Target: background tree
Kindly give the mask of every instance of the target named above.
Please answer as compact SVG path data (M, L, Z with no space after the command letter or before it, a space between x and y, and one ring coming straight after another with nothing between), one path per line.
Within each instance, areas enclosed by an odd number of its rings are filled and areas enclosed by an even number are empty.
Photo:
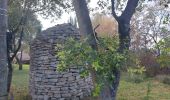
M95 27L99 25L99 27L97 27L96 31L98 34L97 35L101 37L113 37L119 34L116 33L118 33L117 26L117 24L113 17L102 14L96 13L93 18L90 19L92 19L92 23L93 27Z
M35 33L41 30L41 25L39 21L37 19L35 13L31 11L27 2L26 1L22 2L22 0L17 0L15 1L9 1L8 7L9 5L9 10L8 14L9 16L9 20L8 24L9 26L7 34L7 48L8 66L9 71L8 74L8 92L10 91L10 87L12 79L12 74L13 70L12 63L13 60L16 56L22 45L23 42L23 45L25 41L25 44L27 40L27 43L30 42L30 38L32 38L32 36L35 36ZM18 67L21 69L22 69L22 65L20 61L21 60L17 60L20 66Z
M77 28L78 28L77 18L75 17L70 16L70 17L67 22L70 23Z
M8 74L7 66L8 62L7 64L7 49L6 38L7 22L7 0L0 0L0 24L1 22L0 27L0 56L1 54L0 59L0 100L7 100L8 93L7 92L7 74L8 76L7 72Z
M64 10L63 9L69 8L69 2L66 0L61 1L59 0L9 0L8 5L10 9L9 15L11 16L9 20L9 31L7 37L9 41L7 41L8 47L7 51L8 53L8 66L9 70L8 75L8 91L9 93L12 77L12 71L13 73L12 62L14 58L15 58L17 53L20 49L22 44L22 41L25 35L25 39L30 39L31 34L30 33L35 33L35 31L40 32L41 28L40 22L37 20L36 15L37 14L43 15L45 17L54 16L58 16L54 18L56 18L60 17ZM23 34L25 33L29 33L30 34ZM36 35L31 35L33 36L35 36Z
M156 1L148 1L142 4L142 9L138 10L137 10L132 19L131 29L131 45L130 50L135 54L133 55L138 55L138 59L140 59L140 63L146 68L146 72L145 72L147 76L153 76L157 75L161 73L168 72L168 70L166 71L165 72L166 68L162 68L159 63L157 59L161 56L162 52L161 50L162 44L160 44L162 40L168 36L170 31L168 27L170 23L169 18L169 8L168 6L164 6L168 3L158 0L154 0Z
M161 54L158 58L158 62L159 62L162 68L169 69L170 67L170 36L167 36L169 37L165 37L162 41L161 39L158 44L159 44L160 48Z
M22 52L26 52L26 50L28 54L29 52L29 45L32 39L33 40L35 36L35 35L41 31L41 26L40 21L37 20L37 16L33 13L31 11L27 11L30 9L27 9L27 10L20 5L21 4L14 2L16 3L11 3L11 5L9 7L9 11L8 16L9 14L9 19L8 26L9 24L9 29L8 29L12 36L11 35L12 39L10 46L11 46L10 54L14 54L14 55L16 54L17 56L16 49L17 51L17 46L22 45L19 47L24 47L24 51ZM21 34L21 27L23 27L24 29L22 35L22 39L23 40L19 41L21 37L20 38ZM19 67L20 69L22 68L22 64L20 62L19 57L17 61L19 63ZM24 28L22 25L22 23L25 23ZM16 55L15 58L17 57ZM13 60L12 58L11 60ZM26 20L23 20L24 19ZM22 19L22 22L21 21ZM26 22L23 22L24 21Z
M148 2L148 4L143 5L144 7L145 8L140 11L136 11L138 12L134 15L134 17L132 21L133 32L132 37L132 38L135 43L135 40L138 41L139 45L138 44L139 48L143 48L147 50L148 49L155 47L155 55L159 56L160 54L160 49L158 45L159 40L160 40L167 36L169 32L167 25L168 27L169 25L169 14L168 7L165 7L159 4L159 2ZM136 37L137 35L139 39L135 39ZM134 33L135 36L133 36ZM144 15L142 14L145 13ZM142 17L139 17L140 16Z

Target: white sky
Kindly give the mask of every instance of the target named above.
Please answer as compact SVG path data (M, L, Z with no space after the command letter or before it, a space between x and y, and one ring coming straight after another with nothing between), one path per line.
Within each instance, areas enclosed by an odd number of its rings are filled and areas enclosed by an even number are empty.
M71 14L64 13L61 17L61 19L56 20L52 20L49 18L50 19L45 19L40 16L38 16L39 21L40 20L43 27L43 31L44 30L50 27L54 26L58 24L67 23L67 22L70 17L71 16L75 16L75 13L73 12L69 13ZM99 0L91 0L90 4L89 5L89 6L94 7L97 5L97 1Z
M42 29L44 30L50 27L54 26L58 24L66 23L68 20L70 16L71 15L69 15L66 13L64 13L61 17L61 19L55 20L49 19L51 18L45 19L40 16L38 16L39 21L40 20L43 27Z

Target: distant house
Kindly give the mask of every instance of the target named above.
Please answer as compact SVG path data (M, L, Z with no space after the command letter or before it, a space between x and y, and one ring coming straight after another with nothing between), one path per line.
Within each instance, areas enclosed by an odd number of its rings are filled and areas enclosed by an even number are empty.
M21 62L24 64L29 64L30 62L30 57L28 53L22 52L22 57ZM21 56L21 52L18 52L16 56L20 61Z

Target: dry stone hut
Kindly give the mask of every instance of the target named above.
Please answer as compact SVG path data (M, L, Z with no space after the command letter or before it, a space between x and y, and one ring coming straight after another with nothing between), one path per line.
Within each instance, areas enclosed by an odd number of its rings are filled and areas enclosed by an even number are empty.
M57 25L44 31L37 35L37 36L34 40L31 45L30 58L30 81L29 86L30 90L30 94L33 100L80 100L85 97L89 95L90 95L93 86L92 85L92 81L90 77L86 78L81 78L79 74L79 71L75 68L70 68L68 71L64 72L57 72L56 69L58 60L56 56L55 55L56 49L56 44L61 43L62 43L69 37L73 37L78 39L80 37L79 33L76 28L75 28L70 24L64 24L60 25Z
M29 64L30 62L30 57L28 53L22 52L22 53L21 55L21 52L18 52L16 56L17 58L21 60L22 63L25 64ZM22 57L20 56L22 55ZM20 59L20 58L21 58L22 59Z

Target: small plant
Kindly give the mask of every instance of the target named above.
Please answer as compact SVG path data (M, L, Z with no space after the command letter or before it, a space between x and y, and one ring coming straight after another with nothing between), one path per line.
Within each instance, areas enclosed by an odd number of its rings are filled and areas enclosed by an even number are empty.
M140 83L144 81L145 77L144 75L136 75L136 74L132 76L130 74L126 79L127 82Z
M135 83L139 83L143 81L144 79L144 75L142 74L146 71L145 67L141 66L140 67L140 63L139 60L136 59L135 63L136 67L131 67L127 69L128 74L129 72L129 77L131 78L127 78L129 79L127 80Z
M159 45L161 52L160 56L157 58L157 61L160 63L161 67L169 67L170 63L170 37L167 37L163 39L164 40L159 41L158 45Z
M147 94L145 98L143 99L146 100L150 100L151 96L150 98L151 89L152 85L151 87L151 81L149 81L147 85Z

